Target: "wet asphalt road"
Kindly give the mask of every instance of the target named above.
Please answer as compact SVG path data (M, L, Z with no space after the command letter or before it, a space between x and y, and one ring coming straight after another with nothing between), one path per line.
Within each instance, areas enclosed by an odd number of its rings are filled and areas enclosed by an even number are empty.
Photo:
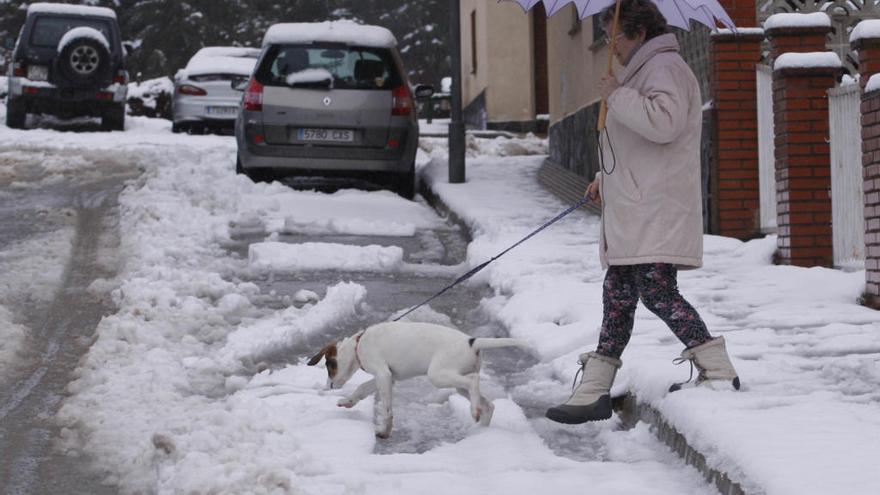
M0 494L110 494L118 491L91 468L90 459L67 455L59 450L56 441L61 431L53 421L79 359L88 350L95 327L103 316L114 310L103 295L90 293L87 289L94 279L113 277L117 260L107 258L118 242L117 198L125 182L138 174L134 166L122 165L106 169L96 177L69 177L59 181L43 181L38 167L25 168L32 172L16 175L16 184L4 183L0 196L0 250L17 243L62 229L73 229L73 237L68 260L51 260L65 265L59 286L47 300L24 293L7 294L7 308L12 311L16 322L29 328L23 363L0 377ZM0 149L0 159L8 166L12 160L26 163L35 157L28 154L8 154Z

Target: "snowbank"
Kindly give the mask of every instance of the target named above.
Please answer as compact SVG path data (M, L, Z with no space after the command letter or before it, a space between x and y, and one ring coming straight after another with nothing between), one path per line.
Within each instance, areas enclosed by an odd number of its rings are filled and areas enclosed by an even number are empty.
M403 249L397 246L355 246L343 244L323 243L316 242L300 244L275 242L254 243L249 246L249 261L252 267L263 270L276 271L327 270L362 271L392 271L399 268L403 260Z

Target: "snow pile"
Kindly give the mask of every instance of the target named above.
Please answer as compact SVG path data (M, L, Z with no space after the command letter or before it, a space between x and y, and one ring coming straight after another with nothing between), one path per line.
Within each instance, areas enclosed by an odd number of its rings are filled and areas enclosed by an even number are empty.
M328 201L325 194L303 192L298 195L297 204L302 205L295 214L285 217L283 227L279 227L281 232L292 234L336 234L394 236L412 236L419 230L439 227L441 223L432 210L423 203L402 200L396 195L387 191L367 192L355 190L343 190L334 194L340 201Z
M96 41L104 47L109 53L111 49L110 44L104 34L94 28L86 26L81 26L72 29L66 32L59 41L57 50L60 54L69 44L79 39L88 39Z
M797 68L842 68L842 63L838 55L833 52L820 52L798 53L789 52L782 54L775 59L773 69L778 70Z
M831 21L829 15L823 12L808 13L810 14L796 13L784 13L774 14L768 17L763 26L765 31L773 29L786 28L801 28L824 27L831 27Z
M859 40L867 38L880 38L880 19L866 19L860 21L852 30L849 37L849 42L852 43Z
M375 245L367 246L355 246L340 244L314 242L301 244L293 244L277 242L266 242L249 245L249 261L252 267L260 270L279 271L323 270L366 271L393 271L399 268L403 260L403 249L397 246L384 247Z
M265 359L268 355L290 348L300 340L353 316L366 296L366 291L363 286L352 283L341 283L327 289L326 297L311 306L300 308L291 307L267 318L256 321L249 325L243 325L227 337L225 346L219 352L221 362L234 364L240 362L253 363Z
M328 81L332 84L334 77L332 73L322 68L317 69L307 69L297 72L289 74L286 78L286 84L292 86L299 84L313 84Z
M168 77L161 77L148 80L141 82L131 82L128 86L128 98L138 98L142 100L145 106L155 108L156 102L156 98L163 93L170 95L174 93L174 82Z
M350 45L357 46L391 48L397 45L396 37L387 29L382 27L358 24L352 21L341 20L316 23L282 23L271 26L265 34L262 45L266 46L272 44L298 44L318 42L344 43Z

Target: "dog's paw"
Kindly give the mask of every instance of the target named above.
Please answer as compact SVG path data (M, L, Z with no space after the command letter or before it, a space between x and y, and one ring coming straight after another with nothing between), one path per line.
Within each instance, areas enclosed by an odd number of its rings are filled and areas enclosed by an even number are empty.
M480 417L478 421L481 426L488 427L490 424L493 416L494 410L494 406L485 409L481 411Z
M342 398L337 403L338 407L351 408L357 403L353 400L349 398Z

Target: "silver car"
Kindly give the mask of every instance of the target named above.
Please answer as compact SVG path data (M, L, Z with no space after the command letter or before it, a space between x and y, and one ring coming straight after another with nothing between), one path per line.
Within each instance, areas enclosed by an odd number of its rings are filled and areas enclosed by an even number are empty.
M260 49L240 47L206 47L199 50L190 60L185 68L177 72L174 79L174 95L172 104L173 132L202 132L210 130L232 129L234 121L238 112L242 94L240 90L235 89L250 76L260 53Z
M308 176L362 178L392 189L402 196L412 198L415 192L415 160L419 131L412 90L405 74L394 36L384 28L339 21L320 23L280 24L271 27L264 38L262 54L253 75L247 84L235 130L238 148L237 172L258 180L284 176ZM417 97L428 97L434 92L431 86L418 86L415 91Z

